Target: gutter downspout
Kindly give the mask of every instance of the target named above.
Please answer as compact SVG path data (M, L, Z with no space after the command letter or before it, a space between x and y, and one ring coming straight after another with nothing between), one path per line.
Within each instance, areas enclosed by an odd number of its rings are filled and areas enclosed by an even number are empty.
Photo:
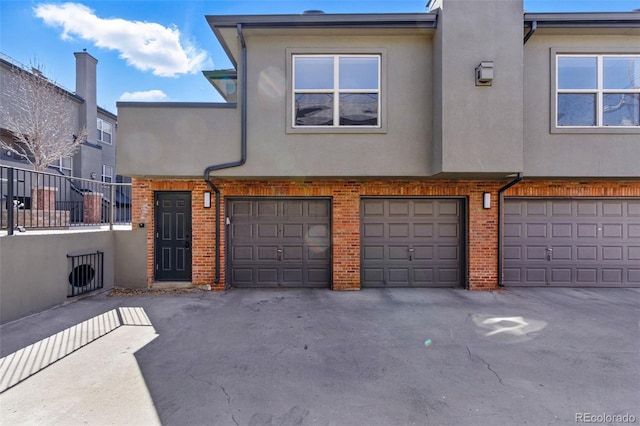
M537 28L537 21L532 21L531 26L527 34L525 35L523 44L526 44L527 42L535 32Z
M237 24L237 30L241 45L241 70L242 68L241 82L241 157L239 161L217 164L208 166L204 172L204 179L207 184L215 193L215 275L214 284L220 283L220 212L221 208L220 203L220 190L210 179L210 173L213 171L241 166L246 163L247 153L247 140L246 136L247 118L247 54L246 45L242 29L242 23Z
M498 190L498 212L499 216L498 221L498 287L504 287L503 278L503 212L504 196L504 192L513 186L519 183L524 177L523 173L518 173L517 177L512 181L507 184Z

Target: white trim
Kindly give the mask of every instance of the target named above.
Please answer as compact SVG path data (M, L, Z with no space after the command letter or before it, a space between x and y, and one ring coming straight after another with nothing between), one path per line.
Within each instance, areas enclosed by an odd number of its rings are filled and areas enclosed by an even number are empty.
M291 86L291 126L295 129L381 129L383 120L382 113L382 97L381 93L382 79L382 54L377 53L349 54L326 54L320 53L316 54L298 53L292 53L291 58L292 81ZM306 93L331 94L333 97L333 124L325 126L308 126L296 125L296 106L295 96L300 93ZM296 67L296 57L306 57L329 58L333 59L333 89L296 89L295 85ZM340 125L340 95L349 93L360 94L377 94L377 124L372 126L370 125ZM373 58L377 60L377 88L373 89L340 89L340 58Z
M604 96L607 94L638 94L640 97L640 86L629 89L604 89L604 59L613 57L640 58L640 54L634 53L556 53L554 57L555 77L554 98L555 109L554 126L557 129L639 129L640 125L620 126L610 126L604 125ZM558 102L559 94L594 94L596 97L595 105L596 111L596 122L594 126L562 126L558 124ZM558 87L559 81L559 59L564 57L567 58L596 58L596 87L592 89L561 89Z

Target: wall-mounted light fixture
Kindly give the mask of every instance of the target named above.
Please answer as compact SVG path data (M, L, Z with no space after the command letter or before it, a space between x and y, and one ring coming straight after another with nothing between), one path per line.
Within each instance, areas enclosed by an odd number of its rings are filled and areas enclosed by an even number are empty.
M204 208L211 208L211 192L204 192Z
M95 172L91 172L90 174L90 178L94 180L95 178L96 180L96 174Z
M485 209L489 209L491 206L491 193L487 192L484 192L483 195L483 208Z
M476 86L491 86L494 75L494 65L493 61L482 61L475 69L475 76Z

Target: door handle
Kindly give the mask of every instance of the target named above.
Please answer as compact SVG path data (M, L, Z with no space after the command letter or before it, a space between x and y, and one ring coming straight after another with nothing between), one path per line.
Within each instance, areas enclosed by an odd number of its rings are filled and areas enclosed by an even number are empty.
M413 256L414 248L410 248L408 249L409 255L409 261L412 261L413 260Z
M551 260L551 256L553 249L548 247L546 248L545 249L546 253L547 261L549 261Z
M191 246L189 241L185 241L184 246L184 248L189 249L190 249Z
M278 255L278 261L282 261L282 254L283 250L282 249L278 249L277 251Z

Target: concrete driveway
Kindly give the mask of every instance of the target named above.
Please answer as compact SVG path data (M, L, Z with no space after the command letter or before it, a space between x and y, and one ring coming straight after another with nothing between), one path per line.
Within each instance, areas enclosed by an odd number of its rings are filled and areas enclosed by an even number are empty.
M625 418L640 424L640 289L510 289L499 293L441 289L394 289L336 293L326 290L234 290L222 293L148 294L131 297L92 296L0 327L0 382L15 374L5 367L14 352L48 337L63 336L74 325L82 322L84 343L61 359L0 394L0 423L47 424L283 425L534 425L590 423L622 424ZM127 320L127 312L141 313L142 320ZM106 320L114 316L119 323L110 331ZM28 347L31 354L46 346L41 343Z

